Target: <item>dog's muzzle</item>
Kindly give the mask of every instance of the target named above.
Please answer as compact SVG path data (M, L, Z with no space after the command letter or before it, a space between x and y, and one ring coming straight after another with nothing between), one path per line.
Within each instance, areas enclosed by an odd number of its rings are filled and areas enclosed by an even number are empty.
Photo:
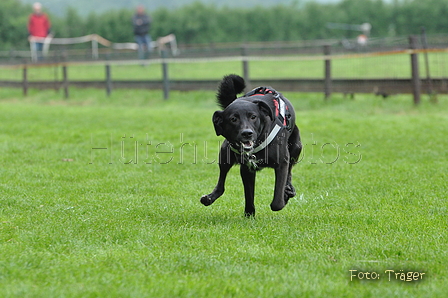
M254 141L244 141L246 142L241 142L240 147L241 145L241 147L245 152L249 152L253 150L254 145Z
M241 131L240 148L245 152L249 152L253 150L254 144L255 143L253 139L254 135L254 132L250 129L243 129L245 130Z

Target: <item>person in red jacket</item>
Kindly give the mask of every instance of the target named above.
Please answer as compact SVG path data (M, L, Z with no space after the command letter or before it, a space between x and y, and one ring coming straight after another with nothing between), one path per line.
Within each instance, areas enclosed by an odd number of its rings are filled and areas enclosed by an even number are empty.
M28 31L30 36L30 40L38 56L38 59L41 58L41 54L43 47L43 39L49 35L50 30L51 26L51 22L46 14L42 12L42 6L39 2L33 3L33 13L29 16L28 27Z

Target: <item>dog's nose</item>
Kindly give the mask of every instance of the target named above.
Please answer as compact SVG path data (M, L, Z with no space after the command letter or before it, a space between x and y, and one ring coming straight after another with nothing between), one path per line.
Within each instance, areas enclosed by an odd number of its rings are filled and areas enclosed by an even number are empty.
M248 138L252 137L253 133L253 131L249 129L246 129L242 131L241 134L244 138Z

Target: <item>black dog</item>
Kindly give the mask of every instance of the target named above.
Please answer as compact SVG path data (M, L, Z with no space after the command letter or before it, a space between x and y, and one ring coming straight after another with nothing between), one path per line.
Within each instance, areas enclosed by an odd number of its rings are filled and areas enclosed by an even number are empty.
M244 186L245 198L245 216L255 216L254 193L256 171L268 167L275 168L275 188L273 201L270 206L273 211L280 211L296 193L291 183L291 168L297 161L302 149L299 130L295 123L295 112L290 102L278 92L271 88L260 87L253 90L238 99L237 94L241 93L245 87L244 79L236 75L229 75L224 77L218 89L217 100L223 111L216 111L213 116L214 127L217 135L223 135L226 139L222 145L220 151L219 163L220 173L218 182L212 193L201 197L201 203L207 206L210 205L224 193L224 186L227 173L234 164L241 163L240 172Z

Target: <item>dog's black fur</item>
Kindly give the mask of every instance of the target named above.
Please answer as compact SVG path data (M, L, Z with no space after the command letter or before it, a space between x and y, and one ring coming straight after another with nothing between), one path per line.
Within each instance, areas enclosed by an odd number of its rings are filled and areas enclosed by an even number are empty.
M299 130L295 123L295 114L292 104L284 97L273 89L274 94L278 94L287 107L286 119L287 125L282 125L275 137L264 149L254 153L254 149L263 143L276 125L283 124L276 118L276 107L273 94L247 94L237 99L237 94L241 93L245 87L244 79L236 75L229 75L224 77L218 89L217 98L218 104L222 107L223 111L216 111L213 116L213 123L217 136L222 135L226 139L222 145L220 151L219 164L220 172L218 182L212 193L201 197L201 203L206 206L210 205L224 193L226 176L231 167L236 164L241 164L240 171L244 187L245 199L245 216L255 216L254 193L256 171L266 167L275 168L275 184L274 197L270 206L273 211L280 211L296 193L291 183L291 168L297 161L302 149Z

